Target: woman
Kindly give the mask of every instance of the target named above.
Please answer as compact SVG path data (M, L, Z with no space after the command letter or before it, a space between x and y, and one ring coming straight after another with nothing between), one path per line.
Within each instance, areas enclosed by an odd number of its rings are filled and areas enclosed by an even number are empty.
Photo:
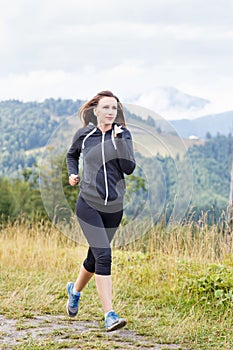
M131 135L126 128L123 108L118 98L111 91L104 91L99 93L80 108L80 115L83 125L76 133L67 154L67 163L69 179L69 184L73 186L77 185L80 179L79 172L79 160L82 152L83 158L83 170L76 210L77 217L89 245L87 256L81 267L76 283L71 282L67 283L68 300L67 305L67 312L70 317L76 316L78 312L78 305L81 291L95 273L96 286L105 314L105 327L108 332L125 326L126 320L120 317L114 312L112 302L111 255L111 249L110 244L116 231L120 224L123 213L123 202L125 191L124 173L128 175L134 171L135 163Z

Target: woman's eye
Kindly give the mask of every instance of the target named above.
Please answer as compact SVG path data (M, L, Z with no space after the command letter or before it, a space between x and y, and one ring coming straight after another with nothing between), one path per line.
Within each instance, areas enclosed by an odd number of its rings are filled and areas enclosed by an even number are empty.
M109 106L105 105L107 106L103 106L103 109L109 109L110 108L114 110L117 110L117 107L115 106Z

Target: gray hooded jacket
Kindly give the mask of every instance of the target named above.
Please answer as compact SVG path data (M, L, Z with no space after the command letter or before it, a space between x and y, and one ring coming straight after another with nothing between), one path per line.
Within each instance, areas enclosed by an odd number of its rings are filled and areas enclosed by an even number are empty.
M100 205L115 205L122 204L125 192L125 185L124 174L130 175L134 170L136 165L134 155L131 135L128 129L121 126L123 132L114 137L114 123L112 129L104 133L90 122L87 127L79 129L74 136L72 143L67 153L66 161L67 161L68 174L79 174L79 161L82 152L83 160L83 166L82 177L80 187L80 193L84 199Z

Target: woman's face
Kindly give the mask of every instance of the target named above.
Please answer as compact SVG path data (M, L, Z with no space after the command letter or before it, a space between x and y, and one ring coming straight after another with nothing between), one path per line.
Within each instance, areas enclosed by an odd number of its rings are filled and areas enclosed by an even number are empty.
M94 110L94 114L96 115L97 119L97 125L99 126L106 125L110 125L115 121L117 114L117 100L113 97L107 97L107 96L100 99L98 104L96 108Z

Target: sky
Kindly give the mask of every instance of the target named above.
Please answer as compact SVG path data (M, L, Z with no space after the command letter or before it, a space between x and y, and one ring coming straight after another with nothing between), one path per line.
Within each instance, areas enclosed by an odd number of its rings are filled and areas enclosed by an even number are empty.
M193 118L210 113L218 113L233 109L233 0L227 0L126 0L32 0L0 0L0 100L17 99L24 101L42 101L46 98L88 99L101 90L112 90L123 102L137 104L173 119L178 119L182 117ZM184 102L186 94L200 98L207 102L188 107ZM171 103L171 95L167 94L167 87L177 89L179 100L175 105Z

